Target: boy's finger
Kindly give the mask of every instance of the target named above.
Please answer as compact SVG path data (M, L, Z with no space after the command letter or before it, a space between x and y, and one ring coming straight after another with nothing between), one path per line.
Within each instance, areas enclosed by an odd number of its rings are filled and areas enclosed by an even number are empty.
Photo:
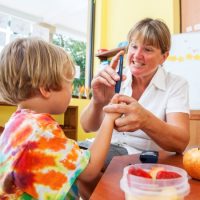
M119 94L115 94L112 98L110 102L112 104L116 104L120 101L118 100L119 98Z

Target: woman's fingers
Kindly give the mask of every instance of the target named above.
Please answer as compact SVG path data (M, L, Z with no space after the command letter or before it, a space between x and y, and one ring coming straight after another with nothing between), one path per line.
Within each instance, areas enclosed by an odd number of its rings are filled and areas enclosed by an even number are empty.
M92 82L92 86L100 83L110 87L111 86L115 86L117 81L121 78L119 77L118 73L115 70L118 64L119 58L119 56L124 54L124 51L120 51L116 56L114 56L111 62L111 64L104 69L99 72L94 78ZM122 80L125 80L126 78L126 76L124 76L123 75Z
M107 105L103 108L104 112L109 112L109 113L113 112L117 112L122 114L124 113L128 113L130 112L130 108L129 104L136 103L138 102L133 98L128 96L118 94L116 97L117 97L117 104L109 104ZM130 106L133 107L133 105Z
M105 68L105 70L100 73L100 77L101 76L108 80L111 84L115 85L116 84L116 80L117 81L121 78L119 76L112 68L108 67L109 68Z
M100 76L98 76L98 78L97 76L93 82L92 80L92 85L91 83L92 87L95 87L95 85L98 86L100 84L107 85L105 86L111 87L114 85L109 82L104 78Z
M119 76L112 68L108 67L98 73L94 78L94 81L92 82L96 82L99 81L104 84L108 86L112 86L110 85L114 86L116 83L116 81L118 81L120 77Z
M119 99L117 99L118 102L114 104L112 104L112 103L105 106L104 105L103 111L106 112L110 113L115 112L122 114L128 111L127 105L123 104L117 104L119 103Z
M124 124L126 125L120 126L115 125L115 129L119 132L130 132L131 131L132 132L138 130L138 128L134 127L133 123L132 125L128 124ZM119 119L121 118L117 118L115 121Z
M115 70L117 68L119 60L120 55L124 55L125 52L123 50L119 52L112 58L110 65L111 68Z
M137 102L133 97L130 97L125 95L121 95L117 98L119 99L119 103L123 102L123 103L127 104L127 105L132 103Z

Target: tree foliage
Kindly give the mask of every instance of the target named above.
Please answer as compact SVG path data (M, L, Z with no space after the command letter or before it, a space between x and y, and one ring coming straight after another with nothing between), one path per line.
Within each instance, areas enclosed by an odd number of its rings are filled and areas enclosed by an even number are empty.
M73 84L74 86L73 95L78 95L79 91L79 87L85 85L85 74L86 56L86 43L82 41L75 40L71 38L67 38L64 36L60 34L56 34L53 38L53 43L59 46L64 48L71 56L75 64L79 66L80 68L80 77L79 79L75 78Z

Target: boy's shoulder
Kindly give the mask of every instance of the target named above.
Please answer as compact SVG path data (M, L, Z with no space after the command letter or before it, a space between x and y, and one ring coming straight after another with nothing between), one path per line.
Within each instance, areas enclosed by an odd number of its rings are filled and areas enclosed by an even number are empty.
M54 118L48 113L36 113L35 111L27 109L21 109L19 110L18 110L14 113L13 113L12 117L16 118L20 118L29 120L34 119L42 123L52 123L56 122Z
M27 109L21 109L19 110L18 110L14 113L13 114L7 124L10 126L15 127L20 129L21 128L28 127L32 129L33 130L38 129L39 132L46 130L49 130L49 132L54 132L51 130L60 129L58 122L49 114L47 113L37 113L34 111Z

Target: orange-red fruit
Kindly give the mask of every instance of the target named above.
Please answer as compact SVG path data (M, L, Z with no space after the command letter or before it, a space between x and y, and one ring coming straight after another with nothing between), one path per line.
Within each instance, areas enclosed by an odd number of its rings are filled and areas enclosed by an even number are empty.
M153 168L148 172L140 168L134 167L130 167L128 171L128 174L141 177L145 178L149 178L154 180L159 179L172 179L181 177L181 175L175 172L171 171L165 171L164 168L161 167Z
M159 171L156 176L156 179L170 179L177 178L181 177L181 175L175 172L169 171Z
M183 165L185 169L192 178L199 179L200 181L200 148L192 148L190 149L184 153L183 160Z
M128 174L129 174L141 177L148 178L152 178L149 173L140 168L132 167L130 169L129 167Z

